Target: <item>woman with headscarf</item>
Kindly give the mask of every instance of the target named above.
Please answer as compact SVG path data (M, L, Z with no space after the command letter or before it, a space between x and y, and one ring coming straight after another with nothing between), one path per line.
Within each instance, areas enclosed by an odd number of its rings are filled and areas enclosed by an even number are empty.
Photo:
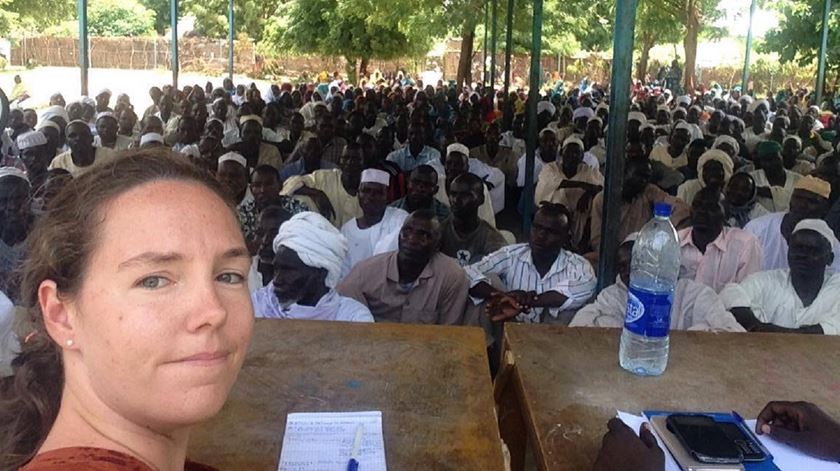
M722 191L732 176L733 170L733 162L727 153L718 149L713 149L707 151L700 156L697 165L697 178L689 180L680 185L677 190L677 197L690 205L698 191L707 186L716 186Z

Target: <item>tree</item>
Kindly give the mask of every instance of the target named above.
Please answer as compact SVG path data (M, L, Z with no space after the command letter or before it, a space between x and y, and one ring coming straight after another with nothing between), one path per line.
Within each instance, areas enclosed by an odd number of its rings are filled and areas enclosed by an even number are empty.
M710 27L722 14L717 7L721 0L651 0L649 7L661 9L662 13L678 20L682 25L684 36L683 42L685 53L684 78L684 86L687 93L695 90L695 74L698 39L701 31Z
M11 30L20 30L32 33L43 31L47 27L54 26L74 16L75 0L11 0L1 3L2 15L12 22Z
M365 74L370 59L391 59L399 57L414 57L425 54L431 47L441 29L442 19L424 16L425 6L422 1L417 3L401 2L393 3L382 0L297 0L281 7L279 15L269 20L260 46L268 51L280 52L312 53L334 57L342 56L348 60L351 81L355 78L355 62L360 61L358 73Z
M770 31L766 34L763 43L758 46L759 52L778 52L780 63L793 63L803 66L811 66L818 58L821 36L824 0L783 0L774 3L774 7L780 12L781 19L778 28ZM840 68L840 49L830 46L838 44L840 40L840 13L836 1L832 6L829 17L828 44L826 62L828 69L836 74Z
M648 70L650 50L658 44L668 44L678 42L682 31L682 26L679 20L671 15L664 9L659 7L656 0L639 0L635 32L635 48L641 52L636 77L640 80L644 80Z
M235 0L235 27L237 35L243 32L256 41L261 41L267 27L281 12L280 8L285 2L281 0ZM203 36L218 38L228 37L228 0L183 0L183 12L194 15L196 19L196 32Z
M149 10L153 11L155 14L155 20L154 29L159 35L163 35L165 33L166 29L170 27L170 15L171 9L170 0L139 0L140 4Z
M154 12L146 8L135 0L91 0L88 6L88 27L90 36L139 36L148 35L154 33L155 16Z

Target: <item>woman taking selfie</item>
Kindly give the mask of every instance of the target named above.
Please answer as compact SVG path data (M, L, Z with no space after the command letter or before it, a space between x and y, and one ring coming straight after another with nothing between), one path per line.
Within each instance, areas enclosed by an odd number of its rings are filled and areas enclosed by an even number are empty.
M221 409L242 365L253 327L253 314L246 279L251 262L234 211L216 181L190 164L148 150L128 154L73 181L57 196L30 236L22 283L22 302L30 308L34 328L22 343L22 352L15 361L15 380L0 402L0 469L32 471L57 470L122 470L163 471L209 469L186 460L190 427L215 415Z

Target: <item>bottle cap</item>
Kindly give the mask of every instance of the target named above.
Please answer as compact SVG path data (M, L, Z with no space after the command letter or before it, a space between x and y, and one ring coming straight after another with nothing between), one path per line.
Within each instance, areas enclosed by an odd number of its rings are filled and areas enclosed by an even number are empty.
M662 202L659 202L654 204L654 217L664 217L669 218L672 213L672 208L670 204Z

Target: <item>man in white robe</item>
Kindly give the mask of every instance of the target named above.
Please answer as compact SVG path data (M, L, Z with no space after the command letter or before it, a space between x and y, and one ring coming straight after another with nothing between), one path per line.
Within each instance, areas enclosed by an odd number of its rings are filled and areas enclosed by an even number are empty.
M331 223L322 216L313 212L303 212L294 216L280 227L273 244L275 253L274 264L274 277L273 282L251 294L256 318L272 318L364 322L373 322L373 318L368 308L355 300L339 295L335 290L347 252L347 241Z

